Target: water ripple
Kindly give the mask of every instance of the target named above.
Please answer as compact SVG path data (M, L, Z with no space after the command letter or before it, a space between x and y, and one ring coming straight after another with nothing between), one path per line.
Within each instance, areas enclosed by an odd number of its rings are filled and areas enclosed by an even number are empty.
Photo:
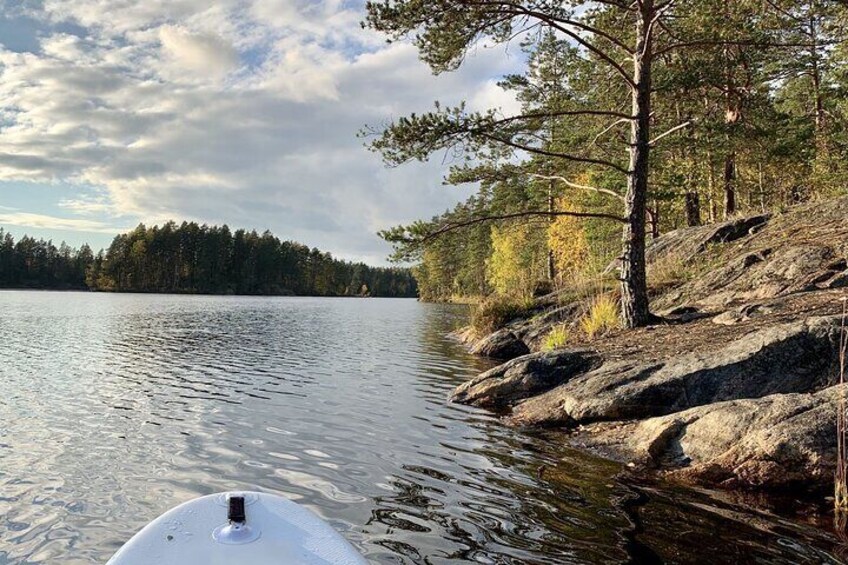
M0 563L102 563L135 531L166 509L195 496L228 489L256 489L288 495L325 517L373 561L384 563L618 563L649 554L684 563L704 555L705 538L713 561L821 562L830 559L836 543L827 530L752 511L710 495L634 485L618 477L621 468L560 448L556 435L526 434L503 427L491 414L444 403L450 388L487 367L443 335L467 316L463 308L428 306L414 301L121 295L0 291L0 492ZM633 508L622 503L638 492L649 501L637 510L644 532L634 533Z

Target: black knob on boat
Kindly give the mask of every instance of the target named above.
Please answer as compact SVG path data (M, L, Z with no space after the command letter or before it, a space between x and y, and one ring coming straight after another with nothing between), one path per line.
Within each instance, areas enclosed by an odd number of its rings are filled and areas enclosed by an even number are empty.
M242 496L231 496L228 500L228 519L230 523L242 524L246 522L245 505L245 498Z

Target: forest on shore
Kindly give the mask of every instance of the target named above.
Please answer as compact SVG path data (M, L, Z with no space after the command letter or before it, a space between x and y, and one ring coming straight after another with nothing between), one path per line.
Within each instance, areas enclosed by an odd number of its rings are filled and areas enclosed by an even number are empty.
M619 288L613 295L626 328L650 323L646 244L668 231L747 215L778 212L801 202L827 199L845 193L848 153L848 4L831 0L691 0L482 2L389 0L369 3L366 25L393 40L410 39L436 74L461 68L480 45L524 51L524 69L501 79L499 86L519 103L517 110L472 110L467 104L443 105L362 130L366 143L392 166L436 156L453 163L445 184L477 183L478 192L454 208L432 218L385 230L382 237L395 244L395 259L414 262L422 299L441 302L474 297L520 302L551 289L579 288L586 279L604 278ZM607 268L617 260L618 274Z
M282 241L269 232L238 230L232 232L228 227L169 222L161 226L147 227L141 224L133 231L116 236L109 248L95 254L88 244L75 249L63 243L58 248L50 241L24 236L17 241L0 227L0 288L20 288L127 292L268 295L417 297L417 284L409 269L376 267L340 260L325 252L292 241Z

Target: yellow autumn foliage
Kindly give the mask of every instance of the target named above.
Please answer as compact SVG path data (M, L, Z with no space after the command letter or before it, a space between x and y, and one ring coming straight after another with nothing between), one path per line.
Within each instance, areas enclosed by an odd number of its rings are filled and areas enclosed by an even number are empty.
M561 278L583 270L590 258L590 250L587 240L584 226L581 219L567 216L560 216L548 227L548 245L553 254L556 271ZM565 210L580 211L580 206L571 199L565 197L557 199L557 210Z
M544 242L538 241L544 237L544 229L537 223L522 223L510 225L493 227L491 233L492 253L487 262L487 280L496 293L507 296L530 296L537 281L544 279L546 252Z

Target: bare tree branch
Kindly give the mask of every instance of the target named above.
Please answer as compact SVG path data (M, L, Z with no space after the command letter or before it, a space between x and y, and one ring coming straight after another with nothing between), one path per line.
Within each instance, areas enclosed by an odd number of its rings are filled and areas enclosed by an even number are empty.
M668 45L654 52L655 56L659 56L680 48L711 46L745 46L765 48L788 48L801 47L812 48L817 46L830 45L835 45L839 43L838 41L824 42L817 45L810 43L782 43L752 40L738 40L705 39L701 40L686 41Z
M593 116L606 116L619 118L622 120L634 120L635 116L629 115L622 112L598 110L588 110L555 111L533 112L504 118L494 121L494 125L498 125L526 119L551 118L555 117L576 116L586 115Z
M649 144L652 146L657 142L663 138L674 133L679 130L683 129L692 125L693 122L690 120L671 129L661 134L650 141Z
M627 119L619 119L614 122L609 126L596 135L595 137L589 145L589 147L595 145L602 136L611 130L616 126L622 123L625 123L633 120Z
M472 1L468 1L470 5L491 7L493 5L499 5L510 10L513 14L535 19L545 23L565 33L573 34L573 31L564 29L562 26L570 26L580 30L605 39L629 55L632 55L632 49L622 40L603 30L587 23L569 18L563 18L554 16L535 10L527 8L518 3L507 1L490 1L486 2ZM614 3L610 3L621 8L622 6Z
M574 183L563 177L554 175L531 174L530 177L546 180L556 180L561 182L572 188L594 192L612 196L623 202L625 197L611 190Z
M635 83L627 71L608 53L569 27L569 26L586 31L597 37L601 37L611 42L616 46L624 50L628 55L632 55L632 50L614 36L586 24L572 20L552 17L548 14L530 9L516 3L507 1L498 2L488 1L467 1L465 5L480 7L484 9L500 6L502 13L520 18L532 18L542 22L568 36L614 69L628 86L635 89Z

